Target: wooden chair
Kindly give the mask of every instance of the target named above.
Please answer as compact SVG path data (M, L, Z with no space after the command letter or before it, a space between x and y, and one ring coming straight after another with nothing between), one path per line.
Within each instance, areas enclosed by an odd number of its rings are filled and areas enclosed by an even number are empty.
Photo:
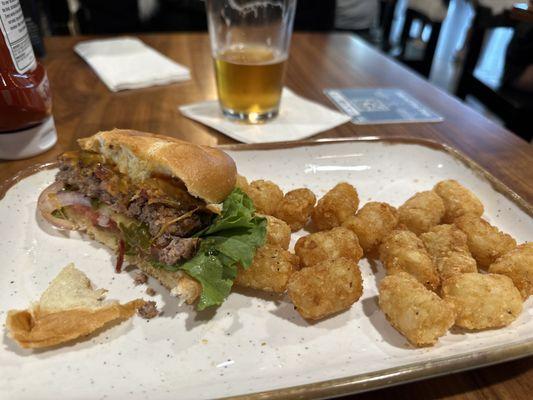
M400 53L397 57L397 59L411 68L418 72L425 77L429 77L442 25L442 22L432 20L427 16L421 12L410 8L407 8L403 27L400 40ZM431 33L429 39L425 45L421 58L417 59L409 59L406 54L406 49L410 39L410 33L412 26L415 21L417 21L421 24L423 29L428 25L431 29Z
M476 13L471 28L471 34L468 44L463 69L457 86L456 95L464 100L467 95L472 95L486 106L492 112L501 118L504 122L506 127L528 141L533 138L533 95L509 88L490 85L475 76L475 70L483 48L484 39L488 30L498 27L514 27L518 23L511 19L508 12L494 16L490 9L480 6L476 8Z
M390 36L394 19L394 16L398 0L380 0L379 25L381 32L381 47L384 52L388 52L391 48Z

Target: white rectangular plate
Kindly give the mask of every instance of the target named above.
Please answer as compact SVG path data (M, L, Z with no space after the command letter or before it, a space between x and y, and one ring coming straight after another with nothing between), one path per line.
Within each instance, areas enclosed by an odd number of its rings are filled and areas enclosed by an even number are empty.
M203 399L263 392L263 396L274 398L330 396L369 389L533 354L533 300L527 301L521 316L508 328L474 333L448 333L432 348L414 349L387 322L377 306L376 283L383 275L383 268L377 264L375 273L364 258L360 264L364 279L364 296L350 310L311 325L301 318L286 299L250 291L237 291L219 308L198 313L191 307L178 305L165 289L150 280L157 293L154 298L165 314L149 321L137 317L67 346L44 351L20 350L4 333L0 356L0 398L19 399L111 399L123 397L134 399ZM240 173L251 179L265 178L276 182L285 190L306 186L320 196L339 181L348 181L357 187L362 204L370 200L388 202L397 207L416 192L429 189L440 180L454 178L473 190L484 202L487 219L522 242L533 239L533 225L529 206L506 188L452 150L433 144L401 140L356 140L328 143L274 145L230 146L228 152L235 159ZM0 202L0 254L2 258L0 281L0 318L4 320L8 309L24 309L39 296L62 267L73 261L97 286L109 289L108 298L126 301L140 296L147 298L144 286L134 287L132 278L114 273L114 255L101 246L74 233L70 235L53 230L36 215L36 202L39 192L53 181L56 170L43 170L16 183Z

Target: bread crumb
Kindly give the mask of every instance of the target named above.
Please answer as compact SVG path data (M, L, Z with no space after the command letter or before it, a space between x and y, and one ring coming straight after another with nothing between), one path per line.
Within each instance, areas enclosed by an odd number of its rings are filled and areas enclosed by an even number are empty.
M147 283L148 279L148 276L145 274L141 272L137 272L134 278L134 283L136 286Z
M149 287L146 289L146 293L151 296L153 296L157 293L156 292L153 288Z
M154 301L147 301L143 306L138 309L138 314L143 318L147 319L151 319L159 315L159 312L156 306L156 302Z

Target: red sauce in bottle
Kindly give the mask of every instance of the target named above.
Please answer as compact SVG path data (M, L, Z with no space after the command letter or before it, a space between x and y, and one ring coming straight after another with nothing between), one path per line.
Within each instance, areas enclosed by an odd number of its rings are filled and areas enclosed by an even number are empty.
M44 68L36 61L18 0L0 0L0 132L13 132L33 127L42 123L50 117L52 105L48 79Z

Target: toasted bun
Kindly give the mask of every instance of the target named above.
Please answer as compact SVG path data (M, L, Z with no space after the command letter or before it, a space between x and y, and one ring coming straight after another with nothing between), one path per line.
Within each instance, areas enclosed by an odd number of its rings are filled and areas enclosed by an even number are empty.
M41 348L57 345L90 334L95 331L114 321L122 321L133 316L136 310L144 304L143 300L137 299L122 305L116 301L103 301L106 290L102 289L96 290L92 289L89 279L80 271L75 268L73 264L68 264L52 282L43 294L40 300L27 310L9 310L6 325L10 336L25 348Z
M82 149L97 152L114 162L122 173L127 174L133 181L139 181L144 179L154 172L178 178L183 182L191 195L202 199L209 203L218 203L224 200L231 192L235 186L236 178L236 167L232 158L220 150L211 147L198 145L165 136L131 130L114 129L110 131L102 131L90 137L77 140Z

